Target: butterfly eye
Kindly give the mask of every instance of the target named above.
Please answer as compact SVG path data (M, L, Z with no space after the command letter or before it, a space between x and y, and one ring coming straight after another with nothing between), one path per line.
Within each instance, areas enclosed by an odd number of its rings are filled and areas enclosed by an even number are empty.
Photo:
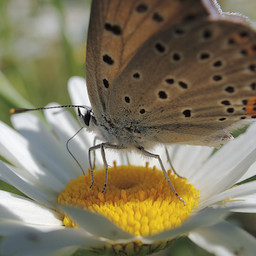
M88 126L89 126L91 118L91 111L87 111L85 115L84 116L84 123Z
M80 110L80 108L78 108L78 117L82 126L87 125L85 126L89 126L91 118L91 110L86 110L86 113L83 115Z

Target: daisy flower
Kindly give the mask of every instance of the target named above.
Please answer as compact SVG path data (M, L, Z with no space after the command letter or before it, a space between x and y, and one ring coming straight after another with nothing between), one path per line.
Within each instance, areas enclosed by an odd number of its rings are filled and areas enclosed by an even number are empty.
M0 172L1 178L22 192L26 196L21 196L0 190L0 233L2 237L0 255L70 255L78 251L83 256L88 250L103 255L147 255L165 248L181 237L186 236L199 246L216 255L254 255L256 239L240 228L226 221L225 217L231 212L239 212L256 213L256 181L240 183L256 174L256 124L252 124L244 134L226 144L215 153L213 148L197 146L169 146L168 151L174 167L183 178L174 175L169 172L169 176L176 190L186 202L186 206L174 195L159 168L158 163L133 152L117 151L106 151L107 162L112 166L109 170L108 186L104 194L100 193L104 183L104 171L101 157L96 153L95 159L94 184L90 190L90 178L88 174L82 175L79 167L67 150L66 143L80 128L77 122L68 111L45 110L45 117L51 129L46 128L37 117L29 113L13 115L11 120L15 130L0 122L0 153L4 161L0 162ZM88 168L88 148L93 145L93 135L83 130L69 142L69 149L84 169ZM74 104L90 105L87 94L85 80L74 76L69 82L69 92ZM154 151L161 155L165 165L168 166L164 148L158 146Z

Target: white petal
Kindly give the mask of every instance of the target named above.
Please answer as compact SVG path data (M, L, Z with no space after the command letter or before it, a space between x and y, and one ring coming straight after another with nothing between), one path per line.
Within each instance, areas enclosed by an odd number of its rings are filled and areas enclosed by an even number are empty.
M212 153L214 148L210 147L197 146L183 145L174 145L176 146L172 146L168 147L168 151L173 165L178 174L182 176L187 178L189 182L191 178L194 174L209 157Z
M238 183L250 178L256 175L256 161L255 163L251 165L247 172L237 181Z
M14 130L12 129L4 123L0 121L0 153L3 157L16 166L19 167L30 170L31 173L35 175L37 174L44 175L43 171L39 168L38 164L34 159L29 149L29 145L28 141Z
M124 241L130 240L130 241L135 239L136 238L132 235L124 231L118 227L112 222L108 220L108 219L101 215L90 212L82 209L67 207L62 206L63 211L67 212L72 218L79 226L95 236L103 237L110 240L114 241L118 243L122 243Z
M0 121L0 154L6 159L17 167L24 169L24 175L28 176L29 175L40 183L41 183L48 187L52 189L57 189L63 187L63 184L55 177L45 168L37 161L33 154L40 154L40 149L36 148L31 149L29 142L22 136L12 129ZM47 180L45 177L47 173Z
M52 127L56 135L61 142L64 148L66 148L66 144L70 138L71 140L68 145L69 149L74 156L86 172L89 167L88 158L88 150L89 146L93 145L93 136L85 135L86 131L84 129L78 134L73 138L72 137L77 133L80 128L77 121L75 120L67 110L62 110L50 109L44 111L46 118ZM77 176L81 175L81 171L78 167L72 170ZM47 106L58 106L58 104L50 104ZM70 161L75 161L69 154Z
M202 228L190 233L189 237L192 241L206 250L218 256L234 256L238 255L249 256L255 255L256 242L255 238L243 230L227 222L223 222L211 227Z
M76 105L80 105L91 106L89 98L86 87L86 82L84 78L76 76L72 77L71 77L68 82L68 90L73 104Z
M33 180L25 180L24 178L19 176L13 171L9 168L1 161L0 162L0 175L1 179L12 185L29 197L38 202L40 202L50 206L54 205L56 203L56 199L58 195L58 193L52 191L52 192L48 191L48 189L39 184L38 184ZM17 170L17 168L13 168L11 169ZM18 172L21 174L22 170Z
M145 156L137 150L123 150L125 151L120 151L121 154L126 157L127 155L128 159L129 160L124 159L123 161L127 161L128 163L129 164L137 166L145 166L146 162L148 162L150 167L156 166L159 170L159 163L156 159L150 158ZM149 152L154 153L162 152L163 150L160 145L150 150L149 151Z
M72 161L68 161L66 147L64 150L62 146L53 135L40 121L37 117L33 115L28 113L13 115L12 120L13 126L27 139L30 146L30 150L33 151L33 156L53 175L65 185L73 178L71 170L73 169L75 165Z
M159 163L157 160L147 157L137 150L128 150L130 149L118 150L106 149L106 158L109 165L111 166L113 165L113 161L116 161L117 165L126 165L128 164L136 166L145 166L147 161L149 163L149 167L151 167L155 166L159 169L160 168ZM103 166L103 161L99 151L98 150L97 157L99 161L98 163ZM154 152L156 151L151 151Z
M177 145L172 146L167 146L171 162L178 174L185 177L189 180L190 176L193 176L193 173L197 171L198 167L208 158L213 150L212 148L208 147ZM145 162L149 162L149 167L156 166L161 171L161 167L157 159L147 157L142 154L137 150L118 150L114 151L112 149L107 159L109 164L111 165L113 160L117 160L117 164L129 164L139 166L145 166ZM168 161L167 160L167 156L163 145L158 145L149 150L149 152L156 154L160 156L166 170L171 169Z
M11 235L15 233L22 232L28 228L30 228L35 229L39 231L46 232L65 229L66 228L62 226L52 225L44 225L30 224L26 224L19 222L21 221L9 220L0 220L0 235L5 237ZM0 254L1 256L1 252Z
M120 159L121 162L137 166L145 166L147 162L148 163L150 168L154 167L154 166L160 170L161 170L161 167L158 160L154 158L146 156L143 154L138 150L119 150L121 156L122 154L122 159ZM159 144L150 149L147 151L154 154L158 154L160 156L166 170L170 169L170 165L167 161L166 153L165 150L164 145Z
M228 214L227 210L223 209L213 209L209 208L194 214L196 215L192 216L180 226L177 228L164 231L158 234L141 238L142 242L146 243L150 243L163 240L170 240L170 239L184 235L195 229L202 227L207 227L215 224L223 220Z
M12 221L10 220L15 220L25 224L29 224L59 226L63 225L61 220L60 222L60 217L56 212L46 208L34 202L29 199L4 191L0 191L0 219L7 220Z
M256 157L256 150L254 145L253 148L248 148L244 151L243 149L240 150L240 154L235 153L231 151L229 156L225 155L228 159L224 160L222 156L220 156L221 151L217 151L211 158L203 169L204 170L200 170L201 174L202 174L204 171L205 175L201 175L201 179L193 182L195 186L200 192L200 198L201 202L205 200L211 196L223 191L233 186L255 161ZM214 163L210 160L214 158ZM238 147L236 150L239 151Z
M5 255L12 255L14 254L18 256L32 256L34 255L47 256L65 247L75 246L80 247L87 247L103 246L104 242L100 241L96 238L88 235L84 230L80 229L66 229L58 230L47 232L42 232L38 230L24 226L23 230L19 230L19 232L15 232L5 238L2 244L2 253Z
M253 195L245 197L238 197L233 200L237 200L235 201L226 202L225 207L229 207L233 212L248 213L256 213L256 194L253 194ZM221 208L221 205L220 206Z
M78 249L80 249L76 246L70 246L72 247L67 247L61 248L53 253L51 253L51 256L69 256L74 254L77 250Z
M204 205L199 206L200 208L202 207L203 208L222 201L228 199L234 201L238 200L238 198L244 197L245 201L247 199L245 198L251 195L255 195L256 193L256 181L252 181L247 183L235 186L229 189L224 191L221 193L215 195L206 201ZM222 205L224 204L225 205L223 202Z
M192 178L192 182L200 191L204 198L206 198L232 186L234 184L244 175L250 166L255 162L256 150L256 135L255 137L256 129L256 122L248 128L247 132L241 135L237 138L230 142L226 144L211 157L198 171Z

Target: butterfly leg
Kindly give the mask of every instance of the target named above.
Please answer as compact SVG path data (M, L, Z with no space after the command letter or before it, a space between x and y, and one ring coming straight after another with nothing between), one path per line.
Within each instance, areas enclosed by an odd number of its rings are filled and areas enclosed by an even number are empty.
M92 152L95 152L96 149L99 149L101 144L97 144L99 145L95 145L89 148L88 152L88 156L90 169L91 183L89 187L90 189L93 185L94 179L93 174L93 170L94 168L92 164L91 155ZM95 156L95 153L94 154Z
M154 158L158 160L164 175L166 180L167 180L167 181L173 192L177 197L178 199L184 203L185 206L186 204L186 203L178 194L173 186L165 169L161 159L159 155L155 154L152 153L147 151L142 147L138 147L139 150L146 156Z
M95 169L96 157L96 152L94 149L93 154L93 169ZM96 144L96 141L101 139L98 138L100 137L95 136L93 142L93 146L97 145Z
M172 164L169 153L166 146L165 145L165 149L167 160L167 161L169 164L171 168L171 169L175 175L179 177L180 178L184 179L184 177L180 176L177 172Z
M88 153L89 157L90 172L91 178L91 183L89 188L91 188L93 185L94 180L93 175L93 170L95 169L96 153L96 149L97 149L100 147L94 148L96 145L96 141L98 138L99 137L95 136L93 141L93 145L95 145L89 149L89 155ZM92 166L91 155L91 151L93 151L93 164ZM97 146L100 145L99 143Z
M108 164L106 158L105 150L106 148L117 149L124 149L124 147L119 145L115 145L107 143L100 143L102 144L98 144L89 148L89 162L91 173L91 183L90 188L92 187L94 179L93 178L93 168L91 158L91 152L92 152L98 149L101 149L101 154L105 168L105 181L104 186L102 192L103 194L105 191L107 186L108 174Z

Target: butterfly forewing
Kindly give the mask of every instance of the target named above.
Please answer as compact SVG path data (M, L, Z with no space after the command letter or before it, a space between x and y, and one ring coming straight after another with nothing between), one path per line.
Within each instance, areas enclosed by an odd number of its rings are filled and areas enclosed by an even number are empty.
M142 0L144 1L132 0L127 1L119 0L94 0L92 3L92 11L90 21L87 46L86 65L86 75L88 91L89 95L96 117L100 118L101 113L108 111L107 106L109 103L109 94L112 90L113 83L119 76L142 45L150 38L159 31L180 23L187 20L191 20L208 15L208 12L200 0ZM177 33L182 33L177 27Z

